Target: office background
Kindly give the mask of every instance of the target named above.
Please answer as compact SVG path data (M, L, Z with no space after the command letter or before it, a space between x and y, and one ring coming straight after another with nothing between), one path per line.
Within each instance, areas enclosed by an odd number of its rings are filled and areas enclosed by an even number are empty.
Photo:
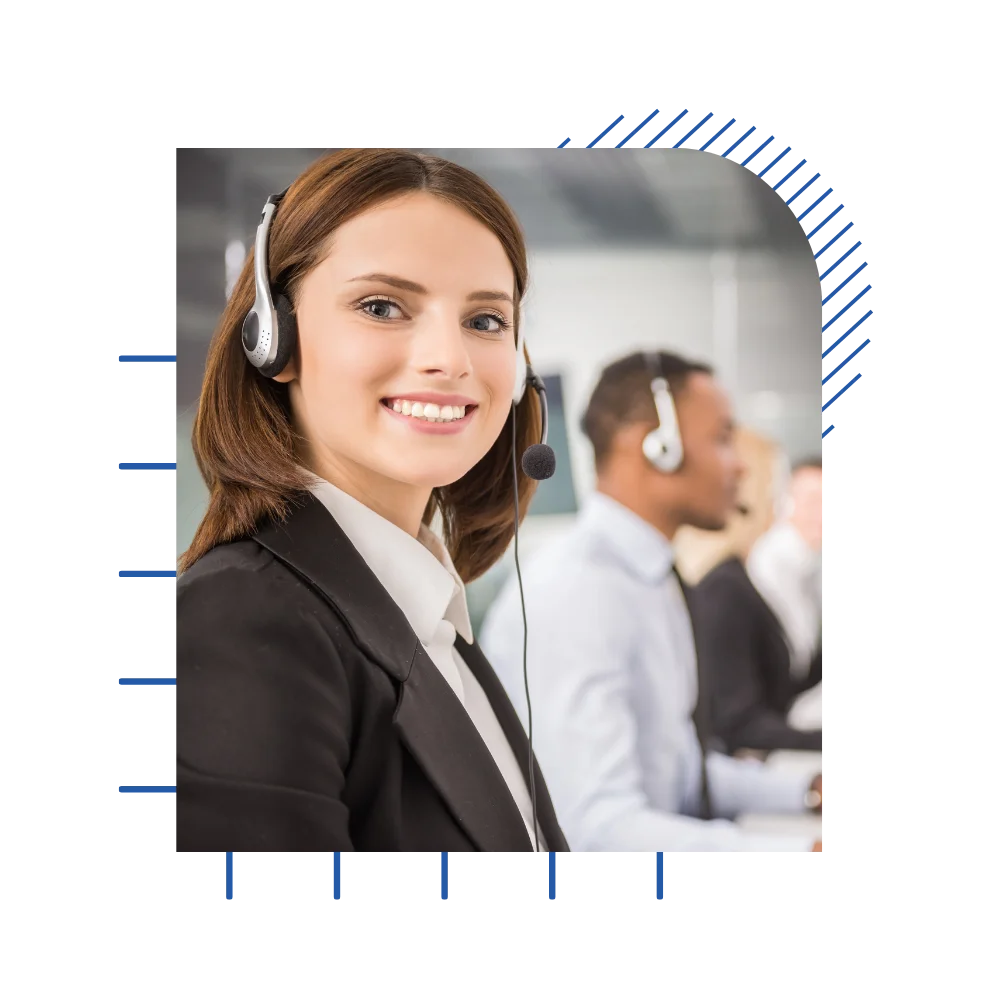
M748 170L714 155L688 150L427 149L478 172L509 202L523 226L529 250L530 286L524 305L524 330L534 366L552 387L552 440L559 462L557 477L541 485L522 534L522 557L564 527L595 483L590 448L578 422L603 365L638 348L660 347L711 363L733 397L737 418L745 427L772 441L790 461L820 453L820 285L806 237L779 195ZM267 195L284 189L323 149L182 149L177 152L177 260L178 554L186 548L204 509L206 494L191 453L190 436L209 340L250 245ZM511 554L469 589L470 611L476 626L510 567Z

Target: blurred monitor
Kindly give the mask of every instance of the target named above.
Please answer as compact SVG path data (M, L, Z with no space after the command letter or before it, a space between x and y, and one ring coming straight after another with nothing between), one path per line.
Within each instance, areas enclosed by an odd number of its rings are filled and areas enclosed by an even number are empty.
M572 473L562 379L560 375L539 372L546 386L549 414L548 443L556 454L556 471L552 478L540 483L528 512L529 517L558 514L571 514L577 512L577 502Z

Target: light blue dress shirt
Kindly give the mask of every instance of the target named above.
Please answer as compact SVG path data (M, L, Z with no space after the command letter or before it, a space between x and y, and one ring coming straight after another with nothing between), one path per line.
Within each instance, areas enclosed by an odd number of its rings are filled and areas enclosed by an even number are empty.
M638 515L602 493L594 493L569 531L522 567L528 622L528 668L535 750L562 827L573 850L642 851L810 851L812 838L749 834L730 821L741 813L802 813L809 780L711 751L706 762L713 808L719 819L699 820L701 751L691 716L697 697L697 665L690 618L673 566L673 549L666 537ZM523 626L516 574L511 576L487 615L479 640L527 727L522 667Z

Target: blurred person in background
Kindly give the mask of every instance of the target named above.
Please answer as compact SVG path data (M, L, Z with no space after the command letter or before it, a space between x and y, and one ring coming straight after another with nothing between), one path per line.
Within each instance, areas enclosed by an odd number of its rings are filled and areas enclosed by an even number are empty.
M796 698L821 682L821 595L822 473L819 459L803 462L793 469L780 520L755 543L745 560L738 553L724 560L701 580L695 597L698 649L711 680L711 711L713 731L728 751L821 750L821 729L799 729L789 723L787 715Z
M779 447L770 439L744 426L737 426L734 435L734 446L745 470L739 485L739 507L732 512L725 527L719 531L705 531L686 525L679 529L673 541L676 565L683 579L694 587L713 569L734 554L745 561L753 545L774 525L780 491L784 488L784 457Z
M255 259L245 262L210 347L194 434L195 455L210 492L208 509L180 563L177 612L177 844L184 851L566 850L541 773L528 767L529 744L514 709L472 634L464 588L503 555L536 485L514 460L539 439L542 409L535 390L520 393L520 307L527 279L526 250L519 225L506 203L478 175L442 159L401 150L337 150L314 163L264 209L254 253L264 272L255 282Z
M792 671L798 678L806 674L805 663L809 661L809 670L821 676L821 607L822 468L820 459L816 457L796 464L789 493L784 502L781 518L785 523L785 530L776 530L755 547L747 564L751 578L779 617L792 646ZM800 694L789 710L789 721L798 728L821 728L821 681ZM801 585L790 589L778 583L782 576L781 567L790 568L792 575L801 577ZM807 554L795 540L794 535L799 537L811 554Z
M534 611L527 639L531 695L530 708L523 697L521 599L516 579L510 579L485 619L481 642L523 718L533 717L536 746L570 847L577 850L761 851L821 849L810 837L750 834L731 821L741 813L800 813L821 804L821 779L772 771L757 761L736 760L715 750L702 686L685 586L676 570L672 540L682 525L720 531L736 504L742 466L733 446L734 427L728 399L708 368L663 351L628 355L605 368L592 395L581 426L594 447L598 486L569 532L533 558L523 571L524 599ZM643 442L660 425L652 387L661 377L668 385L684 455L676 471L664 472L647 455Z

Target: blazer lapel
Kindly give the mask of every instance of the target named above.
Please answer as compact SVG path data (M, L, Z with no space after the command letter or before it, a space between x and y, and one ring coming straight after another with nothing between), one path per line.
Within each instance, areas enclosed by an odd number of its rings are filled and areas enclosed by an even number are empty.
M464 661L481 686L514 753L525 781L530 786L528 763L528 743L526 733L507 694L477 642L470 645L459 636L456 640L456 645ZM569 851L569 846L559 825L553 805L536 758L534 764L535 788L539 827L550 851Z
M458 823L478 849L490 851L527 851L533 849L523 820L499 770L466 711L417 638L404 615L327 509L310 494L306 494L283 523L266 523L253 537L321 594L339 616L358 648L401 685L394 723L402 739Z
M411 668L402 689L395 722L403 740L438 791L456 820L477 847L485 851L531 851L532 844L519 811L493 758L468 714L421 644L417 642Z

